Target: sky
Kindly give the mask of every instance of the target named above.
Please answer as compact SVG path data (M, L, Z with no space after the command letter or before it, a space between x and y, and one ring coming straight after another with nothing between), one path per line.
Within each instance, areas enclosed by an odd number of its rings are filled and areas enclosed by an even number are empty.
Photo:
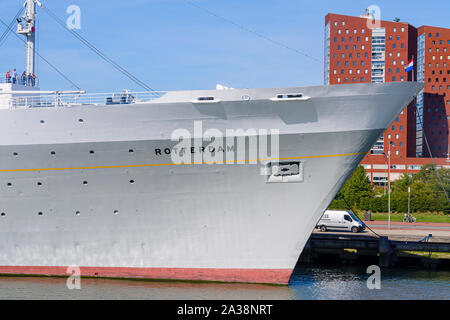
M110 58L155 90L173 90L214 89L217 83L236 88L255 88L318 85L323 84L324 22L327 13L334 13L358 16L370 5L380 6L382 20L392 20L397 17L415 26L428 25L450 28L450 2L446 0L410 1L403 0L341 1L263 0L101 0L40 0L62 20L66 21L71 15L65 11L71 5L78 5L81 13L81 28L77 31ZM38 8L38 52L53 64L78 86L89 92L109 92L127 89L139 91L144 90L101 59L49 17L44 10ZM20 74L25 67L25 44L11 33L0 48L0 73L5 73L8 69L17 68ZM60 76L43 61L39 59L36 73L39 78L42 90L72 90L72 85ZM0 0L0 19L9 24L25 0ZM6 28L0 23L0 34ZM185 1L189 1L204 9L200 9Z

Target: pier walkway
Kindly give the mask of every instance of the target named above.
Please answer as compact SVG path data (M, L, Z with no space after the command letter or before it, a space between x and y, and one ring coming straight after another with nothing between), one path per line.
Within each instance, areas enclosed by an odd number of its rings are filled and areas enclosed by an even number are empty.
M300 257L300 263L310 263L320 260L324 257L331 257L337 258L343 263L353 263L362 259L368 259L382 267L390 267L398 265L420 265L435 268L439 266L450 267L450 224L440 223L413 223L391 222L391 230L388 229L387 222L381 221L365 222L374 232L368 229L361 233L343 232L321 232L316 229L312 234Z

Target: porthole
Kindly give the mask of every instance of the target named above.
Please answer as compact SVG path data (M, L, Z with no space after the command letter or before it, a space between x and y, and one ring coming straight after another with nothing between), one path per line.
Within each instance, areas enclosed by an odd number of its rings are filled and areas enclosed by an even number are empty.
M56 156L56 152L55 151L51 151L50 154L54 156L55 154Z
M90 154L94 154L96 152L92 150L89 151Z
M0 215L1 216L3 217L7 215L6 214L5 212L2 212Z
M16 153L15 151L13 154L14 157L17 157L18 155L17 151Z
M87 181L83 181L83 185L88 185L88 182Z
M128 181L131 183L129 184L134 184L136 182L133 180Z
M40 186L38 187L42 186L42 182L37 182L37 186Z
M78 118L78 122L82 123L83 121L84 123L84 120L80 118L79 120Z
M7 185L8 187L12 187L12 183L7 183Z
M129 149L129 153L134 153L134 150L133 149Z
M38 216L42 216L43 214L43 212L38 212Z
M79 216L81 214L80 211L76 211L75 214L77 216Z
M118 215L119 213L119 211L118 210L114 210L113 214L114 212L114 215Z
M44 120L40 120L40 123L43 124L46 122Z

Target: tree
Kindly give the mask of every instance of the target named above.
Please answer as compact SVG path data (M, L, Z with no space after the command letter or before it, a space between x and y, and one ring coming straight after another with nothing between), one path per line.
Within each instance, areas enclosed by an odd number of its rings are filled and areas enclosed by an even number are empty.
M433 164L428 164L423 166L419 173L412 175L404 173L399 179L391 183L391 210L394 212L408 212L408 187L411 191L410 198L410 212L442 212L446 214L450 214L450 203L447 197L450 193L450 169L444 168L439 168ZM370 210L374 212L388 212L388 195L375 194L363 166L358 166L338 193L335 199L331 204L330 209L337 209L341 210L350 209Z
M360 204L368 204L371 197L373 197L373 192L372 187L367 175L363 166L359 165L345 183L344 185L338 193L335 200L332 204L333 208L341 209L342 204L342 200L348 206L360 208Z

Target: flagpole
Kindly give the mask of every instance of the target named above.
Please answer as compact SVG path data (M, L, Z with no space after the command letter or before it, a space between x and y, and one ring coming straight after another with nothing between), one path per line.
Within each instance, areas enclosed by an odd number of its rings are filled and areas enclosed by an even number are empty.
M413 68L412 73L412 81L413 83L415 81L414 77L415 78L414 76L415 68ZM413 66L415 66L414 58L414 54L412 57L413 57Z

